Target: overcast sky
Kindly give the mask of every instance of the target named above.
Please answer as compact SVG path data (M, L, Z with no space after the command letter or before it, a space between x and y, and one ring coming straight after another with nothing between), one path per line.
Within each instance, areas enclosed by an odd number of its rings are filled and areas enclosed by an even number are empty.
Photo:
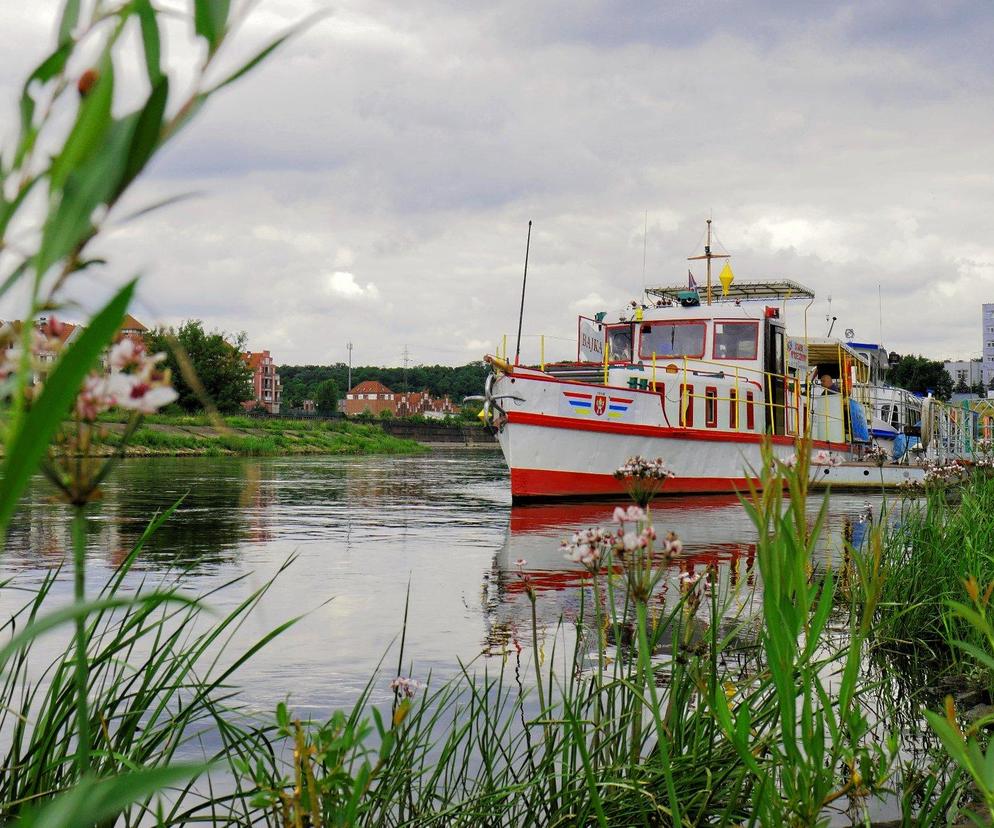
M549 334L548 355L575 353L576 313L618 309L648 285L684 282L709 214L738 279L792 278L816 290L808 332L826 334L829 295L838 334L850 327L862 342L880 339L879 284L883 299L883 341L892 350L958 358L980 354L980 303L994 299L994 10L989 2L732 3L355 0L326 4L297 0L263 0L237 38L245 49L322 7L331 14L222 96L162 154L128 201L135 206L174 193L197 191L201 196L116 230L97 247L111 263L77 283L76 296L90 309L128 274L144 273L135 314L149 325L200 317L211 328L245 332L253 350L269 349L280 364L343 362L351 339L355 364L400 365L406 346L412 362L460 364L480 357L516 328L527 221L534 220L522 350L537 357L537 333ZM46 52L54 30L54 3L0 1L0 131L9 144L19 82ZM177 67L194 55L188 31L172 28L166 52ZM800 309L789 316L792 328L801 330ZM0 318L19 314L0 302Z

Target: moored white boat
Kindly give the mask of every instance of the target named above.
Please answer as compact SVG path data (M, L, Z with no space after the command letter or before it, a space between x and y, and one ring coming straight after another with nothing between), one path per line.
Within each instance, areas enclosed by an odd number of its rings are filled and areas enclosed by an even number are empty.
M924 481L926 460L940 463L969 457L978 436L994 437L994 417L952 408L885 384L887 354L880 346L807 336L807 311L814 299L812 291L793 281L733 282L730 269L720 292L711 286L710 222L704 257L708 265L707 293L694 285L646 289L643 302L634 302L612 320L604 313L578 319L576 360L526 366L504 354L485 357L493 371L487 378L482 419L495 431L509 467L513 500L584 498L622 494L626 485L613 474L632 457L663 458L675 476L664 485L663 494L740 492L757 480L766 441L777 458L788 459L802 443L811 452L813 487L888 488ZM788 334L785 317L789 302L803 302L803 334Z

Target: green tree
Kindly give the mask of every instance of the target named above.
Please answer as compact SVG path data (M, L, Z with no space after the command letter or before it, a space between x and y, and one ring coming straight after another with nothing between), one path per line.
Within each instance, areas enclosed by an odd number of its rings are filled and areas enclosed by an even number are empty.
M337 409L337 405L339 398L339 389L337 384L334 379L326 379L316 385L313 398L316 404L318 411L329 414L334 413Z
M953 392L953 385L952 378L945 369L942 362L931 360L919 355L905 355L890 369L889 380L896 385L918 393L925 393L930 389L938 399L948 400Z
M964 378L961 375L954 388L955 393L970 393L970 388L967 384Z
M187 412L203 410L203 403L187 380L181 367L181 362L187 359L208 397L222 413L232 413L241 410L243 402L252 398L251 378L252 372L242 355L245 337L241 334L232 342L223 334L217 331L206 333L201 320L187 320L177 329L158 328L146 335L146 345L151 352L163 352L167 353L166 366L172 370L174 386L179 395L177 404Z

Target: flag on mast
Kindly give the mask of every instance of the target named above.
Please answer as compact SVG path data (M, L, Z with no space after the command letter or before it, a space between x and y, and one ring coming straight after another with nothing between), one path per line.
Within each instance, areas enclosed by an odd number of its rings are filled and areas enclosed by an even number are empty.
M728 261L726 261L719 275L719 280L722 286L722 296L727 296L731 285L734 279L734 275Z
M697 290L698 286L690 269L688 269L688 289L693 290Z

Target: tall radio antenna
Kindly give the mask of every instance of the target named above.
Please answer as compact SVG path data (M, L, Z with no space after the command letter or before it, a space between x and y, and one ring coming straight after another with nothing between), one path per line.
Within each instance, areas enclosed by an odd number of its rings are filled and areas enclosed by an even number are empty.
M529 219L526 247L520 309L519 314L519 323L518 327L515 357L515 365L519 365L520 350L520 346L526 285L528 261L530 248L530 237L532 225L532 221Z

